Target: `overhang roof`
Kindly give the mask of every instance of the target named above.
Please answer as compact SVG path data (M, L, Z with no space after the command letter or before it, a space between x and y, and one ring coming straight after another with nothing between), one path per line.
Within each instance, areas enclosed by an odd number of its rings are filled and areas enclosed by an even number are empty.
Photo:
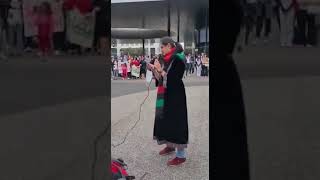
M135 28L111 28L111 37L117 39L146 39L161 38L165 36L167 36L167 31L163 30L153 29ZM171 32L171 36L175 35L175 32Z

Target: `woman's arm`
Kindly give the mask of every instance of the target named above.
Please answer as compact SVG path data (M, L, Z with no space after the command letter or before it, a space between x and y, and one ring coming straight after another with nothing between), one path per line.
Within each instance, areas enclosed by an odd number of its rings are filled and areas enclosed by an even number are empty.
M185 65L184 60L180 59L181 58L176 58L173 63L169 72L164 71L162 68L157 70L160 75L164 78L170 78L177 80L181 80L183 77L185 70Z

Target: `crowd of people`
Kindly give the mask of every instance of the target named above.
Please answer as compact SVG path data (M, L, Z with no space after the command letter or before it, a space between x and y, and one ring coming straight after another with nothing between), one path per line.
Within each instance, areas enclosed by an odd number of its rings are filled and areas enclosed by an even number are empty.
M297 0L242 0L242 7L244 11L243 27L244 31L244 43L246 47L250 43L256 45L263 41L264 44L269 42L271 35L275 29L275 28L279 28L280 36L280 45L283 47L291 47L294 45L301 45L309 47L316 45L317 34L315 18L316 14L312 11L310 9L313 5L302 3ZM250 41L250 35L253 36L252 41ZM272 27L272 24L276 24L277 27Z
M123 56L112 57L112 80L123 79L121 80L140 79L145 79L146 75L147 67L147 63L151 63L154 59L158 58L158 56L139 56L121 55ZM199 77L203 76L204 77L208 77L209 75L209 59L206 54L202 53L201 55L194 55L190 54L186 55L186 66L185 73L184 77L190 76L194 74Z
M125 55L117 57L112 57L112 79L115 80L119 78L122 78L123 80L128 79L144 79L146 75L147 62L150 62L151 59L147 55L146 57L142 56L136 56Z
M1 59L7 59L12 56L20 56L27 52L37 52L38 56L45 57L52 54L59 55L65 53L76 54L93 53L102 55L106 55L108 38L107 29L108 25L107 16L107 11L108 5L107 0L54 0L54 4L50 1L43 1L38 5L33 7L32 15L27 20L32 22L32 25L36 26L37 31L35 36L27 37L24 32L26 29L26 17L24 17L23 0L0 0L0 51ZM67 30L67 25L63 26L63 30L59 31L55 31L55 27L53 12L54 8L59 8L55 12L62 12L63 21L62 24L66 24L67 13L76 8L80 13L85 15L91 13L95 13L95 25L94 42L91 47L84 47L78 44L74 44L68 41L66 34Z
M185 77L188 76L190 76L195 73L198 77L203 76L208 77L209 73L209 59L205 53L200 54L202 55L196 55L188 54L186 57L186 70Z

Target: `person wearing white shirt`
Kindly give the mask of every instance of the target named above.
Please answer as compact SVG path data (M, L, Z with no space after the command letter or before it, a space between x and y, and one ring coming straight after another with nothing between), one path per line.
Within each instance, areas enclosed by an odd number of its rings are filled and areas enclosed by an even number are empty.
M201 68L202 65L202 62L200 57L199 55L196 59L196 73L199 78L201 75L202 66Z
M280 17L281 27L280 38L281 46L284 47L291 47L292 45L293 38L294 32L294 23L295 11L293 5L292 7L293 1L294 0L280 0L280 1L282 8L280 8Z
M122 60L120 60L117 62L118 66L118 72L120 75L121 77L122 75L122 62L123 64Z
M8 39L10 50L9 54L14 55L21 55L23 50L24 45L23 44L23 29L22 10L22 1L20 0L12 0L10 6L8 14Z
M118 78L118 71L119 73L118 68L118 62L119 61L115 60L113 62L113 76L114 80Z
M190 76L190 72L191 60L191 56L189 53L188 56L186 58L186 68L185 73L186 71L186 76L188 76L188 72Z
M129 60L125 63L127 64L127 68L128 78L129 80L132 76L131 75L131 60Z

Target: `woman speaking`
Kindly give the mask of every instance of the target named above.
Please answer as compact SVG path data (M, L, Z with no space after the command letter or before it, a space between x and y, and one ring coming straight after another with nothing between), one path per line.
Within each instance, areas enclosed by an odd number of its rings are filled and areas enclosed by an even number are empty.
M167 165L172 166L180 165L186 161L185 149L188 143L188 121L185 88L182 80L185 70L185 57L182 46L178 43L174 42L170 37L165 37L161 39L161 51L163 56L154 60L153 64L148 64L148 68L153 71L156 78L157 94L155 119L154 128L154 138L158 143L159 145L166 144L165 148L159 152L159 155L167 155L176 152L176 157L168 161Z

